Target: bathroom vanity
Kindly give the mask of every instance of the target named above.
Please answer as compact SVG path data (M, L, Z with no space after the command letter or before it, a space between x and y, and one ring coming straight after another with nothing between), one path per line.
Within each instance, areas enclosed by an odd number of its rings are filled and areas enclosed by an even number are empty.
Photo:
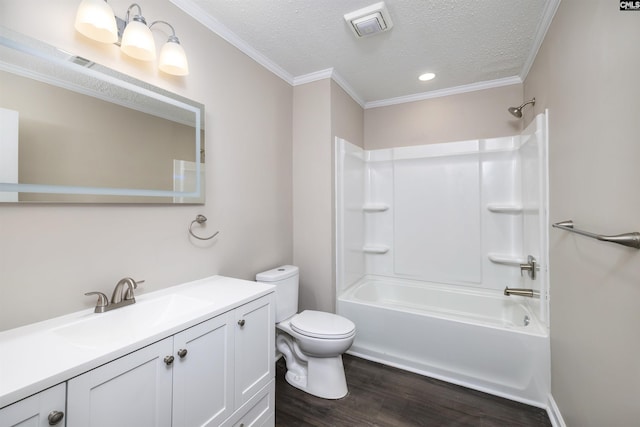
M214 276L137 297L135 304L105 313L95 313L91 309L0 333L0 426L29 425L41 426L56 425L72 427L118 426L223 426L274 425L275 387L274 338L274 295L272 286L218 276Z

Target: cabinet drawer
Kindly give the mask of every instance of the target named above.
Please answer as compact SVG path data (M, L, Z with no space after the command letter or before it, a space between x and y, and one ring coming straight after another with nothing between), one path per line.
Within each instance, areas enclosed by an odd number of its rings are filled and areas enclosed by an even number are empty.
M273 379L247 402L230 418L223 423L221 427L247 427L274 426L275 414L275 379Z

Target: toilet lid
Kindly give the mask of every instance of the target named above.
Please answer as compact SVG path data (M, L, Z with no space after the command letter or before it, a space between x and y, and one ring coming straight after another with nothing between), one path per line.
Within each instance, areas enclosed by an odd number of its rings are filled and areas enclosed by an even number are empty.
M293 330L303 335L316 338L335 339L346 338L353 335L355 331L355 324L351 321L343 317L331 313L309 310L305 310L291 319L290 325Z

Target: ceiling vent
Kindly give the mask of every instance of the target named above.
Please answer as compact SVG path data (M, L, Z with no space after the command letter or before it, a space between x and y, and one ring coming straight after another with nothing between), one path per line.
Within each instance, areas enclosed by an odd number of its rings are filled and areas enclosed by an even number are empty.
M392 28L393 24L384 2L379 2L370 6L345 14L344 17L351 29L358 38L370 36L387 31Z

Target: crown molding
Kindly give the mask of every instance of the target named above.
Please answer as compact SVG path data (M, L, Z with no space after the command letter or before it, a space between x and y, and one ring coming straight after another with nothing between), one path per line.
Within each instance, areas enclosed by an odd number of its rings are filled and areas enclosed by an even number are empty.
M364 107L366 109L374 108L393 105L429 99L453 95L506 86L516 84L522 84L522 79L518 76L514 76L505 78L459 86L426 92L375 101L367 102Z
M341 75L336 72L334 68L330 68L299 76L293 78L293 86L296 86L313 82L330 78L337 84L357 103L363 108L364 108L365 103L357 93Z
M330 78L332 78L334 72L334 68L329 68L317 71L299 76L294 77L291 85L296 86L313 82Z
M363 108L365 108L365 102L349 84L343 77L334 70L333 75L332 73L332 78L350 97Z
M533 46L526 60L520 75L521 81L525 80L533 64L553 19L558 8L561 0L550 0L546 3L542 18L536 30Z

